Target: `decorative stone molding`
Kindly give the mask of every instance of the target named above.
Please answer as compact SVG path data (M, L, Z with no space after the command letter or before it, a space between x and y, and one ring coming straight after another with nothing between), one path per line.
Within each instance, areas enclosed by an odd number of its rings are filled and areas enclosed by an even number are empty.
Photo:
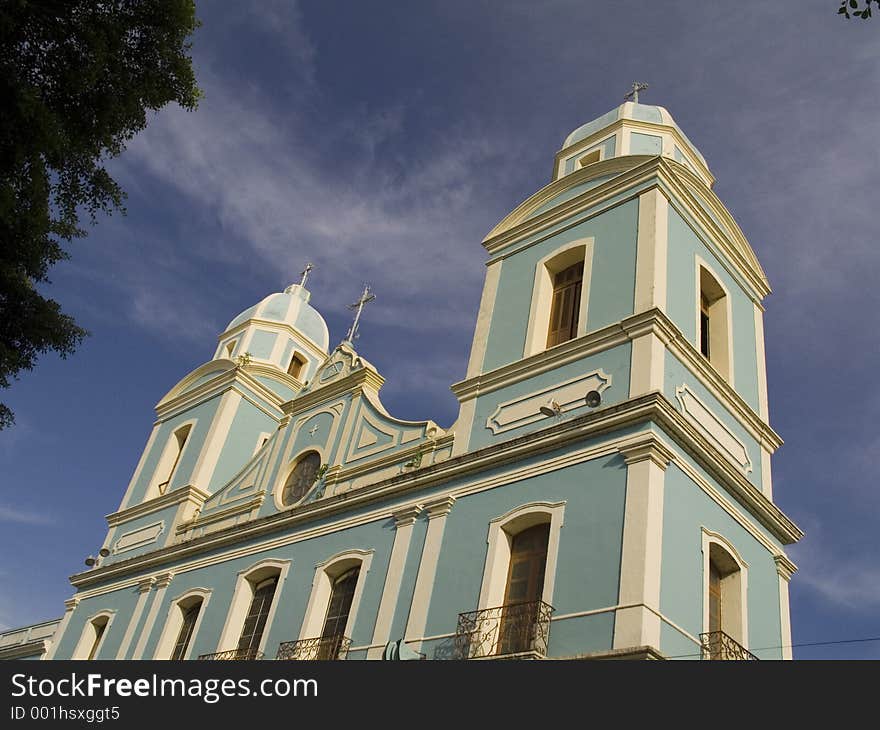
M457 498L451 495L447 495L438 499L424 503L424 510L427 514L429 520L438 517L448 515L451 511Z
M773 557L778 575L786 581L789 581L793 575L798 569L796 565L784 554L780 554Z
M155 542L158 538L165 530L165 520L125 533L114 542L112 550L112 554L119 554L127 551L136 549Z
M422 506L417 504L403 508L392 513L392 517L395 521L395 527L398 528L408 525L412 525L423 510Z
M674 452L655 435L651 433L642 436L632 442L620 447L620 452L628 466L648 459L665 471L668 465L674 459Z
M148 593L153 587L155 583L156 579L153 577L149 577L139 581L136 589L139 594L144 593Z
M588 392L595 390L601 393L611 387L611 376L600 369L585 375L500 403L486 421L486 427L494 434L503 433L546 419L545 415L540 412L540 408L552 400L559 404L561 415L580 408L586 409L585 397Z
M676 388L675 394L685 417L700 429L703 434L746 474L751 473L754 468L746 447L718 417L693 393L688 386L684 384Z
M106 516L108 526L112 528L135 519L145 516L173 505L178 505L187 501L193 503L198 509L210 495L206 492L193 485L188 485L167 492L163 495L121 511L116 512Z

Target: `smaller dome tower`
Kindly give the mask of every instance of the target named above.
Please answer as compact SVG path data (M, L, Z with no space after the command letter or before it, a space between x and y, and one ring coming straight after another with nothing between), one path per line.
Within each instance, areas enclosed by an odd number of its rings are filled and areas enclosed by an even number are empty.
M234 318L219 337L219 344L213 360L226 359L237 360L244 356L248 361L276 367L303 383L311 378L320 364L328 357L329 331L324 319L309 303L310 293L305 287L306 273L304 273L302 283L289 285L284 291L269 295Z

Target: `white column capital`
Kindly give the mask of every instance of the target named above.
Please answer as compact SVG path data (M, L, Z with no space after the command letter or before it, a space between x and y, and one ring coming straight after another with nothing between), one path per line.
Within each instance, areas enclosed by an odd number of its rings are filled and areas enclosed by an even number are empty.
M773 557L776 565L776 569L779 576L788 582L797 570L797 566L784 554L780 554Z
M153 577L149 577L140 580L137 585L137 589L136 589L138 593L146 593L150 591L157 580Z
M628 466L643 461L649 460L665 471L675 453L652 432L641 436L629 443L621 446L619 450Z
M448 515L451 511L457 498L451 495L448 495L443 497L429 501L424 504L424 509L427 514L429 520L433 520L437 517Z
M422 506L417 504L405 507L395 511L392 513L392 517L395 521L395 527L398 529L405 526L414 524L417 518L422 511Z

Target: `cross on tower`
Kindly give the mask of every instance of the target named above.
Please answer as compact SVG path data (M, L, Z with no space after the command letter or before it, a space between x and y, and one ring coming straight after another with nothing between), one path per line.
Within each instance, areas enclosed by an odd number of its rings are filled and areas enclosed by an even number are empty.
M373 301L377 298L371 293L369 285L365 285L364 290L358 301L348 306L349 310L356 310L355 318L352 325L347 334L346 339L349 343L353 343L358 336L357 332L360 318L364 305Z
M625 99L632 98L633 102L637 104L639 103L639 92L648 89L648 83L634 82L631 91L625 95Z
M301 279L300 286L304 288L306 284L310 272L313 268L313 266L310 262L306 264L304 269L301 273Z

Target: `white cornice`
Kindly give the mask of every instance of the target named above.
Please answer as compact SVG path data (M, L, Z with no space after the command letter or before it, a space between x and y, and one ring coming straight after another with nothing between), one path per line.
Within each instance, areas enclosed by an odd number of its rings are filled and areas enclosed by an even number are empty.
M329 354L310 338L289 324L282 322L257 318L250 318L233 328L225 331L218 336L218 343L229 338L240 334L250 327L255 326L263 327L267 329L274 330L278 333L285 333L297 338L297 341L301 341L306 347L319 361L323 361Z
M123 510L107 515L106 519L110 528L118 526L132 520L149 515L162 510L170 506L178 505L185 502L190 502L199 508L210 495L206 492L192 485L188 485L167 492L153 499Z
M739 472L658 392L646 395L604 408L531 434L497 444L360 488L301 506L293 510L264 517L149 553L71 576L72 585L84 588L220 548L225 545L240 544L263 535L289 532L300 526L396 497L406 497L407 493L439 486L453 479L470 478L506 464L520 463L525 459L603 434L642 423L654 421L727 490L744 509L782 543L790 544L801 538L803 533L790 519ZM687 464L676 455L675 463Z

